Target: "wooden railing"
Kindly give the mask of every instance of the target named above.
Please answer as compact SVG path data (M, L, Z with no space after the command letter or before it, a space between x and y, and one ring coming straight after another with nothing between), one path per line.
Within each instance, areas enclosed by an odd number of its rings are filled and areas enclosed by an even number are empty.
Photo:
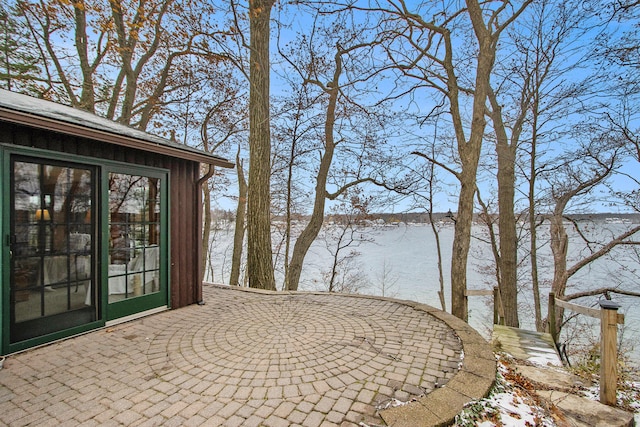
M505 315L504 306L502 301L501 294L497 286L490 290L469 290L469 289L465 291L465 297L474 296L494 296L494 317L493 324L505 325Z
M617 324L624 324L624 315L617 312L619 305L613 301L605 300L600 301L600 310L567 302L556 297L552 292L549 296L549 320L548 318L549 331L553 338L555 343L558 344L558 332L556 328L556 308L558 307L570 310L577 313L600 319L601 327L601 339L600 402L609 405L616 405L616 391L618 375L617 372Z
M549 317L548 322L549 332L558 347L558 332L556 328L556 308L561 308L573 311L577 313L600 319L601 327L601 352L600 393L600 402L609 405L616 405L617 369L617 324L624 324L624 315L617 312L619 305L613 301L605 300L600 301L600 309L591 308L572 303L556 298L552 292L549 296ZM494 302L494 324L505 325L505 313L500 291L497 286L492 290L466 290L465 297L474 296L493 296Z

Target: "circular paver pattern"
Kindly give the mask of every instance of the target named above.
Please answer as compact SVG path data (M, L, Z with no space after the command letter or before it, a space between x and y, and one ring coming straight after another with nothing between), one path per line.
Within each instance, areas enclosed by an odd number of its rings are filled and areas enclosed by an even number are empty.
M425 394L446 383L457 372L461 362L462 344L451 328L425 311L391 300L329 294L273 294L235 291L227 288L214 288L205 306L184 312L185 316L167 327L151 341L148 353L150 366L158 377L171 382L176 378L184 378L176 370L214 382L204 393L214 395L224 404L233 402L241 405L237 410L245 420L263 418L266 425L315 424L314 420L337 424L383 424L377 414L378 410L403 403Z
M278 293L242 290L223 286L206 285L202 291L207 304L169 310L8 356L0 373L0 424L14 427L41 425L210 426L276 427L365 426L421 427L448 424L467 402L483 397L495 380L495 358L488 344L467 324L449 314L424 305L381 298L320 293Z

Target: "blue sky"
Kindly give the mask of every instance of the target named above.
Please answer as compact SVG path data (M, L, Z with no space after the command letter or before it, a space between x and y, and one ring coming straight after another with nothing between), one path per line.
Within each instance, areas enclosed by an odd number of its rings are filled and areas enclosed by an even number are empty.
M281 44L294 39L296 34L303 33L309 34L312 24L311 18L306 10L287 2L277 3L272 14L273 18L286 24L279 40ZM272 95L274 99L289 94L289 88L283 83L282 76L291 73L288 65L278 57L277 46L276 27L274 24L272 42ZM435 210L444 212L450 209L454 212L457 208L455 182L446 171L438 173L444 182L443 189L436 194ZM406 98L398 99L392 106L399 109L408 107L408 111L413 113L429 111L434 102L426 89L416 92L413 104ZM491 176L496 171L489 171L478 178L485 198L490 199L495 185ZM419 148L423 144L409 136L401 135L396 137L390 136L390 142L398 147L405 145L412 145L408 150ZM623 191L637 189L637 183L621 174L612 181L615 189ZM615 36L620 35L623 31L632 29L636 22L612 22L606 31ZM413 136L423 134L426 141L433 140L434 128L427 126L420 128L408 129L409 124L399 130L409 130ZM620 171L640 179L637 160L631 159ZM589 42L567 57L570 62L583 57L590 47ZM617 210L600 200L590 205L589 209L595 211ZM401 200L384 210L404 211L410 208L409 201ZM390 91L395 82L392 78L378 82L378 92ZM235 209L235 202L223 196L219 201L220 206L226 209ZM587 68L565 76L570 80L576 80L593 69ZM492 161L492 149L487 142L487 154L483 159ZM71 38L65 42L58 40L60 44L64 43L67 50L73 50ZM225 190L235 197L237 191L234 185ZM310 189L313 183L307 177L303 177L306 187ZM232 182L235 178L234 171L227 171L226 174ZM631 125L638 127L638 117L632 117ZM427 3L407 1L409 7ZM464 48L466 40L458 39L459 47ZM581 6L590 5L594 2L577 2ZM637 109L637 99L632 99L632 107ZM438 132L443 136L446 132L446 126ZM613 95L613 91L607 94L598 94L598 96ZM379 92L371 99L373 103ZM235 150L230 150L230 158ZM548 153L554 151L547 147ZM568 48L576 48L577 44ZM548 147L553 147L552 142ZM411 157L407 153L406 158ZM392 133L397 135L398 131Z

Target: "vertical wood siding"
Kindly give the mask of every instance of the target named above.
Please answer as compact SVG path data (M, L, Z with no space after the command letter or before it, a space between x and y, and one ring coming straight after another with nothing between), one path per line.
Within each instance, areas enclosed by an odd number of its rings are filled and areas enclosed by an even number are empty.
M171 166L171 202L170 206L172 230L171 235L171 249L172 305L181 306L197 302L198 280L199 276L197 272L201 237L193 231L199 229L199 225L195 221L195 213L197 209L198 192L195 184L199 170L199 165L193 162L185 162L178 159L172 159ZM177 187L181 191L176 191Z

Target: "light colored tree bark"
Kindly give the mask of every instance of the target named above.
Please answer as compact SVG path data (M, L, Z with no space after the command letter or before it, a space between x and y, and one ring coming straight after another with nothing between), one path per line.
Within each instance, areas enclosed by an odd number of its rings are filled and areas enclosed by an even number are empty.
M297 290L305 257L311 245L318 235L324 221L325 207L327 196L327 181L337 143L334 138L334 128L336 117L336 108L340 92L339 80L342 73L342 53L339 47L334 57L335 67L332 81L323 88L329 98L326 110L324 129L324 150L322 154L315 180L314 203L312 212L309 221L299 236L296 240L288 268L288 274L285 280L285 286L287 290Z
M531 2L527 0L508 12L504 7L488 8L474 0L467 0L465 9L451 12L448 16L459 18L464 16L468 18L476 46L473 76L468 76L474 88L465 88L459 81L458 76L466 71L457 68L455 54L460 47L454 42L453 34L458 30L455 25L460 22L452 18L443 20L440 25L411 11L405 1L390 1L387 13L403 19L407 24L416 29L416 40L412 36L415 32L403 31L396 36L404 38L417 53L416 59L402 63L394 58L395 51L390 49L389 53L394 63L406 75L422 81L419 87L435 88L448 102L449 112L455 137L460 170L454 173L460 184L451 262L451 313L466 321L468 317L466 292L467 286L467 267L471 236L478 167L486 125L487 100L490 90L490 82L500 36L519 16ZM466 124L464 117L464 97L471 97L471 119ZM430 66L420 68L420 60L425 60Z
M590 168L585 168L584 165L576 166L567 162L561 167L555 170L551 191L554 202L554 209L550 219L550 246L553 254L554 272L551 290L557 298L562 299L565 295L569 278L580 270L594 261L610 252L613 248L626 242L628 238L640 231L640 226L634 227L616 236L588 256L583 257L572 265L568 267L569 238L564 221L570 219L565 216L565 211L569 203L578 196L585 196L597 186L605 181L620 166L621 154L620 147L615 145L607 147L605 142L597 141L599 147L587 145L584 149L576 153L574 162L588 164ZM561 331L563 323L563 309L557 306L555 315L556 323L556 331ZM573 223L574 227L579 231L579 224Z
M247 197L247 185L244 173L244 166L239 150L236 159L237 176L239 192L235 218L234 239L232 258L232 268L231 270L229 284L233 286L241 286L240 277L244 244Z

